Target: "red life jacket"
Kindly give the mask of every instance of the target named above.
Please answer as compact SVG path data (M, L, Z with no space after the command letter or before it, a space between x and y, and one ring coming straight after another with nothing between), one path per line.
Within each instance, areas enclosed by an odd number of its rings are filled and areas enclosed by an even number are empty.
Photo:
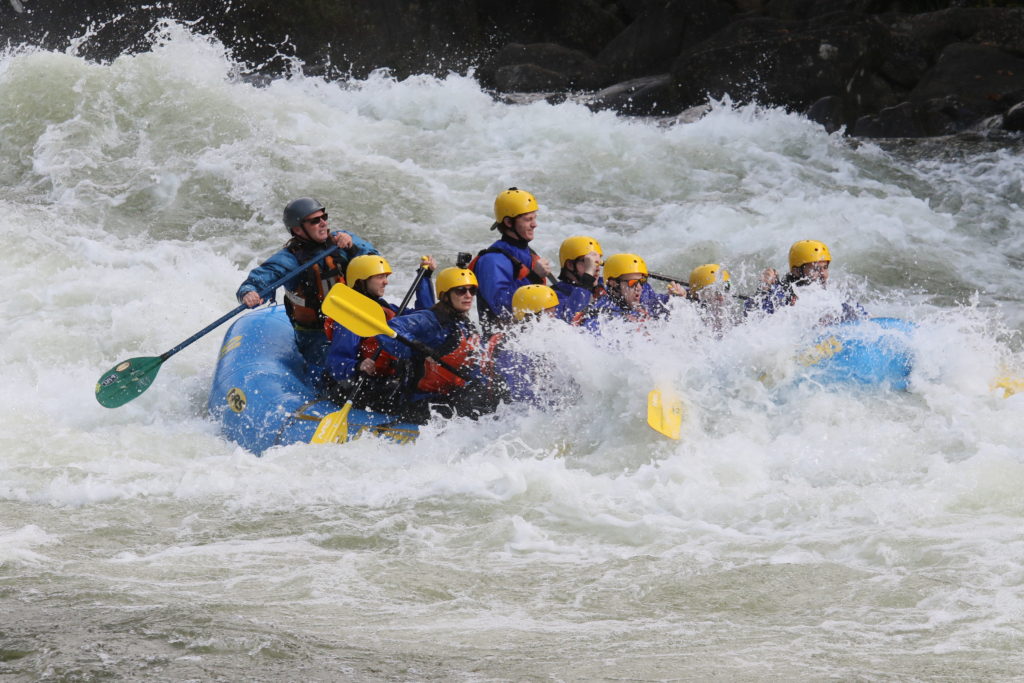
M370 359L374 361L375 372L371 374L377 376L394 376L397 371L395 366L396 358L390 354L382 350L379 343L375 337L364 337L360 342L357 366L365 359ZM398 314L388 306L382 306L387 322Z
M462 333L457 339L451 340L442 348L436 350L444 355L440 357L449 365L457 369L466 368L475 366L482 375L487 376L493 372L493 357L501 336L497 335L492 336L486 345L481 345L481 337L476 334L467 334L465 328L459 328ZM467 382L433 359L428 357L424 360L423 373L417 383L417 390L425 392L446 395L464 386Z

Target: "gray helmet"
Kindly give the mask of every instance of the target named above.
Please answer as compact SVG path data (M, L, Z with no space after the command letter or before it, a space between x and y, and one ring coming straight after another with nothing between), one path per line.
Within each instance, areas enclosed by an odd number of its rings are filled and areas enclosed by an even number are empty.
M309 197L302 197L293 200L286 205L283 214L283 221L286 227L290 232L292 228L299 226L304 218L310 214L325 209L324 205L317 200Z

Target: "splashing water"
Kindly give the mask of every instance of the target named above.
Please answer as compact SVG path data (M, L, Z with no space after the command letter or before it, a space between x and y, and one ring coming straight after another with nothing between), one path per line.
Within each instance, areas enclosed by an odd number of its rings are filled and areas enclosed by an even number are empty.
M0 496L0 564L4 579L0 670L28 677L225 677L456 679L735 678L1008 679L1020 671L1024 486L1020 396L1003 399L989 384L1002 373L1024 374L1021 359L1024 166L1021 141L950 140L880 145L849 141L785 111L718 103L696 124L626 119L571 103L498 104L466 76L329 82L297 72L257 88L221 44L169 23L156 33L151 50L102 64L25 47L0 54L0 214L6 248L0 256L4 321ZM396 270L389 296L399 299L424 252L446 263L489 244L490 201L511 184L532 190L542 204L536 250L552 258L564 236L590 233L611 253L640 252L653 270L684 276L701 262L725 263L739 292L751 292L763 267L783 267L788 244L806 237L826 241L834 257L830 288L769 319L747 322L714 339L685 301L673 302L673 319L644 333L612 327L600 340L550 321L517 342L523 350L548 356L570 380L550 389L565 398L558 410L504 405L495 419L430 424L412 448L369 440L338 446L293 445L256 458L219 437L204 408L220 337L214 332L168 362L150 391L113 412L93 400L94 379L117 359L163 352L236 305L232 295L248 270L286 241L279 210L290 197L309 194L324 200L335 224L374 241ZM830 387L796 381L795 350L813 341L812 323L845 296L857 297L872 314L913 320L916 361L908 392ZM645 394L656 385L677 389L687 404L682 440L670 442L644 425Z

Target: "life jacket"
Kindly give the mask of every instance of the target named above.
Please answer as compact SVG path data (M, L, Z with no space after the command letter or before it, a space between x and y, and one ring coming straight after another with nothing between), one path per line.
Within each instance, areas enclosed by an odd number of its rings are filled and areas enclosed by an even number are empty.
M481 348L480 337L471 327L456 322L445 341L435 349L445 363L457 369L474 366L484 373L489 373L492 368L492 355L496 342L494 338L485 348ZM421 375L416 383L417 391L446 395L466 385L466 380L453 373L432 358L428 357L424 360ZM439 304L433 309L443 327L451 325L455 318L445 312Z
M480 251L470 262L466 268L476 273L475 269L479 258L485 254L494 253L499 253L503 255L511 261L513 266L513 279L517 281L528 278L532 284L545 284L545 279L536 273L534 269L539 261L541 257L531 249L531 265L527 266L517 259L501 249L492 246Z
M294 326L312 330L329 328L325 317L320 310L322 302L333 285L344 281L344 262L331 255L301 273L293 284L293 289L286 289L284 299L286 311ZM301 262L305 262L316 255L324 247L305 240L294 238L284 247Z
M375 337L365 337L360 342L358 357L358 363L367 358L373 360L375 368L374 376L393 376L397 374L395 364L397 360L394 356L382 350L380 344ZM396 311L387 306L382 306L387 322L397 315Z

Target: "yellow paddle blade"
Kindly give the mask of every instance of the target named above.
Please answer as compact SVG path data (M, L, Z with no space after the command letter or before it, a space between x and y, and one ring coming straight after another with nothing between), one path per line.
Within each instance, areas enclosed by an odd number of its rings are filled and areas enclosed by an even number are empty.
M648 396L647 421L650 427L669 438L677 440L681 439L681 426L683 415L683 405L681 400L674 395L664 395L660 389L653 389Z
M1024 380L1010 376L1005 376L995 379L992 385L992 389L1003 389L1004 393L1002 398L1008 398L1013 395L1020 392L1024 392Z
M352 401L347 401L341 410L335 411L322 418L309 443L315 444L326 443L345 443L348 438L348 415L352 407Z
M340 282L332 287L322 305L323 313L360 337L370 337L382 334L394 337L398 334L388 326L386 317L382 308L378 303Z

